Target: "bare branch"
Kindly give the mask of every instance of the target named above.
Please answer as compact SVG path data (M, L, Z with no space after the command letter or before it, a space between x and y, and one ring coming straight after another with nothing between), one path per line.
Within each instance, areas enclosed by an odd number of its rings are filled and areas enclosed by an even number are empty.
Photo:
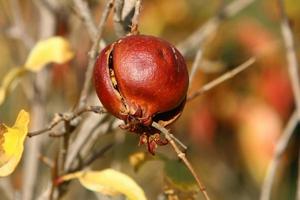
M74 3L77 9L79 14L83 20L84 23L86 27L90 37L92 40L96 37L97 33L97 28L93 19L90 9L89 9L87 1L79 0L74 0Z
M115 32L118 37L121 37L128 33L130 31L130 27L132 16L132 14L134 10L134 1L115 0L114 7L114 24Z
M28 49L32 48L34 44L34 40L26 31L24 23L23 18L21 15L21 11L20 7L19 2L18 0L13 0L9 2L11 3L11 9L14 19L14 25L9 31L10 36L21 40Z
M77 109L79 109L85 106L91 83L93 69L96 59L97 54L100 46L99 44L101 39L105 23L112 8L114 0L108 0L105 7L100 20L97 31L96 40L95 40L91 49L89 53L90 57L87 68L85 76L85 79L82 91L81 92L79 100L77 107Z
M291 83L294 95L295 103L300 117L300 96L299 73L298 68L299 68L297 60L297 58L295 50L295 44L294 44L292 32L289 23L288 18L285 12L284 5L282 0L278 0L277 2L278 4L281 17L281 30L284 41L284 43L286 50L286 56L288 64L288 69Z
M12 200L14 199L14 194L15 192L10 180L9 181L9 177L2 177L0 180L0 188L3 193L4 198L6 197L7 199Z
M189 170L195 179L197 183L199 188L203 195L206 200L208 200L210 199L206 190L206 188L200 180L199 176L198 176L193 167L189 161L186 157L185 153L182 152L174 141L170 134L168 130L159 124L153 121L152 126L163 133L165 137L169 142L170 143L177 154L178 157L182 160Z
M38 158L42 143L45 138L40 137L38 138L34 138L26 142L24 161L23 168L23 179L27 181L24 181L22 187L22 199L27 200L31 200L35 196L34 192L35 192L36 183L38 175L39 167L40 163L37 158ZM34 86L31 86L36 89L33 97L30 102L31 106L31 116L32 120L31 127L33 129L40 129L45 126L46 118L46 113L45 98L47 95L47 88L48 70L43 70L37 74L34 80ZM55 17L52 12L39 1L35 0L34 3L38 11L39 16L38 27L38 38L41 39L47 38L54 34L56 24Z
M262 191L261 193L260 200L269 200L271 192L272 186L277 168L281 158L286 148L295 128L298 123L298 119L299 120L297 111L295 111L290 118L285 128L276 145L274 153L269 165L267 171L262 187Z
M68 170L73 166L79 154L84 148L84 146L88 145L91 139L93 142L98 139L99 134L105 134L108 129L109 125L108 116L105 114L101 116L101 118L98 116L89 116L81 125L77 130L79 133L83 132L85 133L78 136L72 143L70 149L71 149L66 159L65 169ZM95 126L97 127L101 127L101 131L95 132Z
M136 0L135 6L135 10L134 14L132 18L131 33L132 34L137 34L139 33L138 28L138 23L140 14L141 6L141 0Z
M103 107L99 106L87 106L85 107L80 109L75 112L66 113L62 114L55 114L51 122L48 126L47 128L41 130L30 132L26 135L29 137L31 137L45 133L50 131L55 127L61 122L65 121L66 122L70 122L81 115L87 112L93 112L99 114L105 113L106 111Z
M192 66L191 71L189 78L189 82L192 83L194 77L197 71L199 65L202 59L203 53L203 49L201 48L199 48L197 52Z
M209 20L203 25L200 27L186 39L182 42L177 45L177 47L181 53L185 56L191 51L192 51L198 48L203 41L213 33L216 31L222 21L228 18L232 17L248 6L255 1L253 0L235 0L224 8L223 12L221 12L221 14L214 17Z
M90 154L88 158L80 165L79 165L75 168L69 170L68 173L71 173L82 169L90 165L96 160L104 155L107 151L113 147L113 144L108 144L103 147L98 149L94 152Z
M289 121L283 134L279 140L276 146L275 153L272 159L267 172L262 189L260 200L266 200L270 199L271 195L272 184L273 184L276 171L281 157L283 153L287 146L289 140L298 122L300 115L300 88L299 81L297 57L296 55L292 32L289 24L287 14L286 16L284 5L282 0L277 0L278 5L281 18L281 30L286 50L286 56L288 64L288 69L296 106L296 110L293 114ZM297 194L300 192L298 190Z
M256 60L254 57L252 57L234 69L222 75L216 79L206 84L198 90L192 94L188 96L187 101L189 101L208 91L213 88L227 80L233 77L244 70L251 66Z

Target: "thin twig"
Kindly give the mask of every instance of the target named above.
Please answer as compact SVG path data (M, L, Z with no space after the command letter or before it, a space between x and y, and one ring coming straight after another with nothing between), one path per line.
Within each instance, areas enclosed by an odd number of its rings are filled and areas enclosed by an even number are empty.
M136 0L135 6L135 10L134 14L132 18L131 33L132 34L136 35L137 34L139 33L138 29L138 25L140 13L141 7L141 0Z
M252 57L234 69L228 72L227 72L216 79L208 83L203 86L198 90L192 94L188 96L187 101L189 101L193 99L215 87L225 81L233 77L244 70L251 66L256 60L254 57Z
M105 113L106 111L103 107L99 106L87 106L85 107L80 109L75 112L60 114L55 114L55 115L50 123L47 128L36 131L30 132L26 135L29 137L31 137L45 133L50 131L55 127L61 122L65 121L66 122L70 122L81 115L87 112L93 112L99 114ZM61 134L63 134L62 132Z
M208 20L205 24L200 27L186 39L182 42L177 45L178 48L181 53L185 56L192 50L194 50L199 47L202 42L213 33L216 31L222 21L228 18L232 17L248 6L255 1L253 0L236 0L226 6L221 14L214 17Z
M39 156L39 160L43 163L50 168L53 168L54 166L54 161L51 159L41 154Z
M108 0L105 7L100 20L97 31L96 40L95 40L89 53L90 57L88 63L88 64L85 75L85 80L83 86L83 90L82 88L77 108L78 109L79 109L85 106L91 83L93 69L96 59L97 54L100 46L100 42L102 35L105 23L113 6L113 4L114 0Z
M126 0L128 1L120 0L115 0L114 5L114 24L115 32L118 37L121 37L129 33L131 29L132 19L134 12L136 2L134 1Z
M197 52L192 66L191 71L189 78L189 81L191 84L196 73L200 63L202 59L203 51L202 47L201 49L200 47Z
M93 39L96 37L97 33L97 28L93 19L90 9L89 9L87 1L79 0L74 0L74 3L77 9L78 9L78 13L79 13L81 18L82 18L85 25L89 34L90 38Z
M23 18L21 15L21 10L20 5L18 0L12 0L10 1L11 5L11 9L14 19L14 26L9 30L10 35L21 40L28 49L32 48L34 44L34 40L27 32L25 27L26 27L24 23Z
M277 168L281 158L286 148L295 128L299 120L297 113L297 111L294 111L294 112L290 118L285 128L276 145L274 153L269 165L267 171L262 187L262 191L261 193L260 200L269 200L270 198L271 190Z
M93 133L95 132L91 131L92 128L92 131L95 127L96 126L101 124L103 126L105 123L106 118L107 120L107 115L105 114L101 116L88 116L85 120L80 126L76 131L78 131L78 133L84 132L85 133L79 136L80 137L77 136L72 143L70 149L71 149L66 159L65 169L68 170L71 168L73 162L75 162L75 161L78 156L84 145L86 145L87 141L93 137Z
M184 152L186 152L188 148L187 147L186 145L182 143L179 139L172 134L171 133L169 134L172 139L183 148Z
M286 50L286 56L288 64L288 69L291 83L293 91L295 102L298 112L299 118L300 116L300 96L299 73L298 68L299 68L297 60L297 56L295 50L295 46L292 33L291 28L289 24L288 18L285 11L284 5L282 0L277 1L280 13L281 19L281 30L284 41L284 43Z
M36 184L38 179L39 173L39 167L40 163L37 158L38 158L44 138L42 137L38 137L27 141L25 149L25 153L23 167L23 179L27 181L24 181L22 187L22 200L31 200L35 195ZM31 107L31 116L32 120L31 129L40 129L45 126L46 120L46 109L45 102L48 90L47 91L48 70L42 70L34 77L32 86L35 90L32 100L30 103ZM41 39L47 38L53 35L55 30L56 24L55 17L52 12L39 1L37 0L33 0L34 3L37 9L39 15L38 28L38 38Z
M207 26L202 29L203 31L203 38L200 46L199 46L191 68L191 72L189 78L189 82L192 83L193 80L196 73L200 66L203 56L204 49L205 47L205 43L207 43L208 38L212 38L216 33L217 28L217 24L212 24L212 26ZM225 4L224 1L220 1L219 10L218 8L217 17L220 19L223 15L224 12L229 12L230 8L224 9ZM214 22L216 22L215 20ZM191 84L189 85L191 86Z
M284 5L282 0L277 1L281 18L281 30L286 50L286 56L288 64L288 69L293 92L296 106L296 110L293 114L289 121L283 134L277 143L274 155L268 168L267 172L262 189L260 200L269 200L271 196L271 191L277 167L279 163L281 157L283 153L287 146L289 140L299 120L300 114L300 87L299 82L297 56L296 56L294 44L292 32L289 23L287 15L286 16Z
M199 176L198 176L193 167L189 161L186 157L185 153L182 152L174 141L170 135L169 131L165 128L159 124L153 121L152 126L163 133L165 137L169 142L170 143L177 154L178 157L182 160L189 170L195 179L197 183L199 188L203 195L206 200L208 200L210 199L206 190L206 188L200 180Z
M90 165L96 160L100 157L102 157L107 151L113 147L113 144L108 144L103 147L98 149L94 152L80 165L79 165L75 168L69 170L68 173L71 173L82 169Z

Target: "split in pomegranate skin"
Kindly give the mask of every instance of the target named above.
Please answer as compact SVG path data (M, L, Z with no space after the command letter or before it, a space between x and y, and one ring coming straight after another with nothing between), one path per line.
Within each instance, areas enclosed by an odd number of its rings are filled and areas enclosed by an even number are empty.
M175 121L180 115L184 107L189 80L186 64L183 57L176 48L167 42L156 37L143 35L131 35L120 39L103 49L97 58L94 70L94 83L97 95L105 108L111 113L118 118L124 120L125 124L121 127L137 133L141 135L140 143L147 143L149 152L154 153L154 149L159 145L167 144L166 142L155 135L156 131L151 127L152 121L158 122L165 127Z

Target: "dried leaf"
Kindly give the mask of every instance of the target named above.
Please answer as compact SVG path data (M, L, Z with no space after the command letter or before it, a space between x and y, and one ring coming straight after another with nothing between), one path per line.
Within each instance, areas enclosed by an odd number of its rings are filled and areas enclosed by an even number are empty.
M20 77L26 72L26 69L22 68L14 68L7 73L2 81L0 88L0 106L4 101L6 96L11 89L12 89L13 83L15 83L18 79Z
M29 117L29 113L23 110L22 109L19 113L15 123L13 127L9 127L3 124L0 125L0 177L3 176L7 176L13 172L18 164L21 158L23 151L23 145L28 131Z
M70 60L74 57L74 52L72 51L70 43L65 39L61 37L57 36L56 37L52 37L48 39L38 42L31 51L28 57L24 67L29 70L35 72L39 71L40 70L47 64L52 62L60 64L64 63Z
M125 174L112 169L106 169L101 171L82 171L66 175L60 178L59 182L63 181L67 181L73 179L78 178L81 184L86 188L93 191L102 193L108 195L114 196L115 195L122 194L126 196L130 200L147 200L143 191L137 183L131 178Z

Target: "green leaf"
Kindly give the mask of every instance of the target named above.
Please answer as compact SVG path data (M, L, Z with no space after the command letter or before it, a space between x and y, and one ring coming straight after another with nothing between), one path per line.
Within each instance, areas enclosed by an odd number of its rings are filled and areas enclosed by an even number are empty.
M180 189L185 190L194 189L196 186L196 182L194 178L191 174L191 173L183 163L179 161L175 160L166 160L165 162L165 166L164 168L166 177L168 178L173 185Z

